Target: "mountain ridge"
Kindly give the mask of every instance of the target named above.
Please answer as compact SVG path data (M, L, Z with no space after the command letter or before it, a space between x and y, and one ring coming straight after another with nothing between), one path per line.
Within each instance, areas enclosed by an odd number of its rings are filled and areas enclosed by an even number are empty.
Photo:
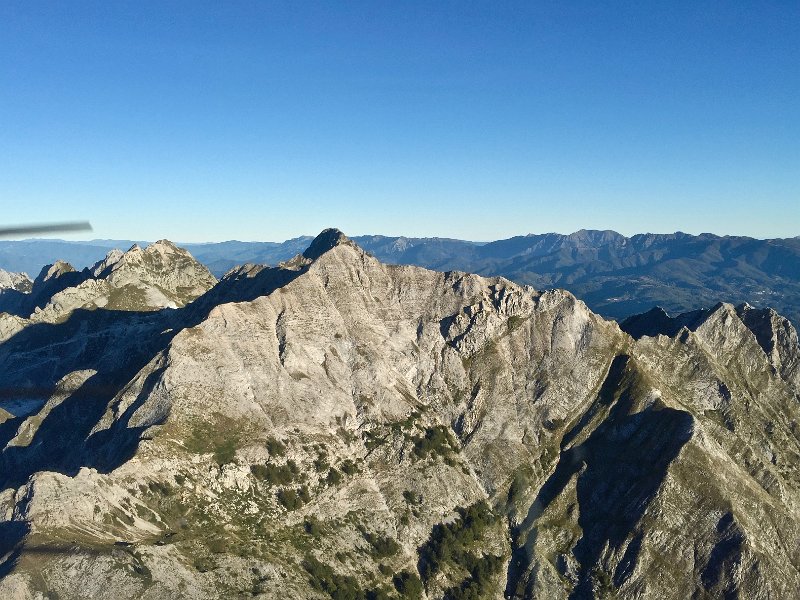
M355 236L354 241L385 262L416 265L439 270L461 270L486 275L500 275L517 282L541 288L558 287L569 289L587 302L592 309L605 316L620 319L660 304L675 314L711 306L720 301L773 307L797 321L800 317L800 241L796 238L760 240L743 236L693 235L678 232L671 234L639 234L627 237L612 231L581 230L570 234L530 234L492 242L478 243L452 239L375 236ZM189 250L218 277L237 265L258 263L275 265L303 252L311 241L312 237L300 237L282 243L264 242L231 242L185 245ZM20 266L6 254L15 243L24 249L36 244L19 242L0 244L0 267ZM97 247L93 252L104 255L107 249ZM79 247L70 242L71 252L77 253Z
M44 266L27 291L7 289L0 293L0 320L11 328L0 335L3 340L20 324L27 320L34 323L57 322L65 319L75 310L101 308L138 311L148 311L183 306L201 295L217 283L216 278L187 252L167 240L161 240L142 248L136 243L125 252L114 249L110 250L103 259L79 271L63 260Z
M243 593L262 597L331 598L587 598L612 593L621 598L681 598L699 596L789 597L800 585L796 548L800 535L800 453L798 391L792 368L800 354L793 325L773 312L722 304L674 334L632 337L564 290L540 291L500 278L382 263L336 230L328 230L280 267L240 267L182 308L144 312L77 308L63 322L29 324L0 345L0 363L7 386L40 386L42 403L0 424L0 534L0 594L26 598L55 593L64 598L220 598ZM59 361L47 360L58 346Z

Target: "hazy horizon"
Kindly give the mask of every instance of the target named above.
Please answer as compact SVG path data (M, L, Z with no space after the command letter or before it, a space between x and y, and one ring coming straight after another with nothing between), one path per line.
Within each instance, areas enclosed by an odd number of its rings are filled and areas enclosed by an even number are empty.
M338 229L351 238L376 236L390 238L401 237L411 239L435 239L461 241L482 244L515 238L551 235L572 235L582 231L597 232L609 232L618 234L628 238L643 235L663 235L686 234L694 236L709 235L723 238L727 237L734 238L741 237L759 240L782 239L795 239L800 235L779 237L760 237L712 232L701 232L673 231L665 232L645 231L627 234L611 229L602 229L582 228L571 232L555 231L520 233L493 239L472 239L442 236L420 236L399 234L395 235L374 232L368 233L351 233L335 226L330 227ZM283 239L246 239L234 238L211 241L207 240L187 240L166 238L162 236L149 239L119 238L90 238L70 237L77 234L70 234L58 237L35 237L16 239L0 238L0 244L4 242L56 242L77 243L110 242L151 243L165 238L176 244L217 244L229 242L252 243L272 243L279 244L294 240L307 238L312 239L328 226L321 230L314 233L302 233Z

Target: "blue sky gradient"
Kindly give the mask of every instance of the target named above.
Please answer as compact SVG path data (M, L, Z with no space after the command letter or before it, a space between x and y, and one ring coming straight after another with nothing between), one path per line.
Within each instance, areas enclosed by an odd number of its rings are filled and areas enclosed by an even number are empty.
M486 240L533 232L612 228L623 233L684 231L774 237L800 236L800 3L796 2L346 2L18 2L0 1L0 194L4 223L90 218L96 230L89 237L194 241L281 240L336 225L347 233L453 237Z

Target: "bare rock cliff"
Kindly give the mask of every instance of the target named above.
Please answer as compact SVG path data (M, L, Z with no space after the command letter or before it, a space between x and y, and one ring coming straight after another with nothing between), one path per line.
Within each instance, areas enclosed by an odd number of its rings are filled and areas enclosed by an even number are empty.
M303 254L277 268L248 265L233 270L209 291L211 280L168 242L110 257L92 271L92 280L137 286L144 273L165 273L158 265L185 258L187 268L146 279L167 296L183 289L176 311L75 310L63 321L25 325L0 345L0 367L15 398L0 403L7 412L0 429L0 597L34 598L229 598L244 595L268 598L792 598L800 586L800 444L797 374L800 351L792 324L773 313L723 304L674 323L668 315L633 337L562 290L538 291L502 279L381 264L336 230L325 230Z

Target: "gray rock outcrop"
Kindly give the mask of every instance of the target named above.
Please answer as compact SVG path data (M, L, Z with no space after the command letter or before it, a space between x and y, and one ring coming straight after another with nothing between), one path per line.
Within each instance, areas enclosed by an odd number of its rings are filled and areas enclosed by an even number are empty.
M539 291L498 278L381 264L336 230L325 230L302 255L277 268L246 266L233 270L195 301L173 311L77 311L60 323L25 327L0 345L0 366L9 385L39 392L39 403L0 422L0 596L26 598L229 598L244 594L267 598L722 598L792 598L800 586L800 412L797 393L798 334L777 314L723 304L685 320L667 336L641 322L635 337L596 315L567 291ZM154 252L133 249L96 267L92 274L134 286L151 265L177 252L164 241ZM188 271L148 280L159 289L201 291L211 280L198 281L187 258Z
M21 292L27 292L31 290L32 282L26 273L18 273L10 272L0 269L0 293L5 290L15 290Z
M69 263L60 261L44 267L26 293L18 293L12 298L0 298L0 309L34 323L54 323L62 321L77 309L93 310L99 308L110 310L133 311L139 312L182 307L203 294L217 283L216 278L186 251L164 239L143 249L136 244L126 252L111 250L103 260L90 267L77 272Z

